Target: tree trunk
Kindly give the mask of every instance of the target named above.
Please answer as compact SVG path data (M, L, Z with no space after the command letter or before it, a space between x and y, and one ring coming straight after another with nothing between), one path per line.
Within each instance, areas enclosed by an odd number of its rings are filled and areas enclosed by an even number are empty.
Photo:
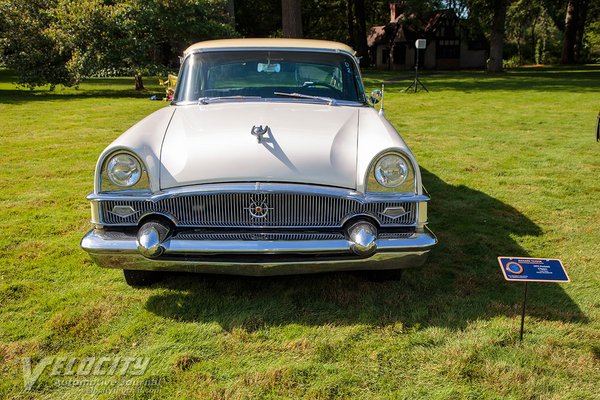
M301 0L281 0L282 8L282 23L283 37L290 38L302 38L302 29L301 6Z
M587 17L588 9L588 0L580 0L579 4L580 3L578 16L577 27L575 36L574 57L574 63L581 63L583 56L582 52L583 48L583 40L585 25Z
M140 91L145 90L143 83L142 76L138 74L135 74L134 77L135 85L135 89L136 91Z
M492 28L490 42L490 55L487 66L487 71L493 73L498 73L503 71L503 52L504 38L505 24L507 9L507 0L494 0L494 12L492 22Z
M561 60L562 64L573 64L575 61L575 50L578 19L579 7L578 0L568 0L565 22L565 28L563 42L562 58Z
M357 33L356 48L357 54L360 58L360 63L361 67L368 67L369 65L368 45L367 40L366 23L365 8L365 4L364 0L355 0L355 12L357 27L356 31Z
M387 69L390 70L392 69L392 65L394 64L396 60L394 58L394 49L396 44L395 42L395 38L397 37L399 29L402 29L399 24L397 24L391 36L390 35L391 39L389 42L388 47L388 62Z
M537 18L533 18L535 19L532 21L531 30L531 43L532 57L533 61L537 64L538 62L536 55L536 37L535 30L537 23Z
M516 36L517 53L519 65L524 65L522 51L521 47L521 43L523 39L524 34L523 31L523 25L524 24L520 23L518 29L517 38Z

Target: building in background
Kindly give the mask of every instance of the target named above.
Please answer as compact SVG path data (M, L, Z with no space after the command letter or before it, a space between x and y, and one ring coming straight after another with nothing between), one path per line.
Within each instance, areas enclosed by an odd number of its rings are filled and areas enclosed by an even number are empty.
M426 69L436 69L440 70L455 69L485 68L488 49L488 44L482 34L475 38L469 38L466 32L461 29L461 21L452 10L441 10L436 12L424 23L413 14L409 15L397 14L398 5L392 1L390 5L390 22L384 26L377 26L370 29L368 40L371 64L381 69L401 70L413 68L416 60L415 39L427 39L427 48L423 51L419 51L419 65Z

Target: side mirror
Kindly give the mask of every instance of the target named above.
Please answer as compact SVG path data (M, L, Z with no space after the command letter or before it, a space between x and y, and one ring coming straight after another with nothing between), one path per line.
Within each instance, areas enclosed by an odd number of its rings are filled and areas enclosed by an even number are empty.
M384 86L382 83L381 90L377 89L372 91L370 96L370 100L373 106L374 105L380 102L379 115L383 115L384 111Z
M370 95L370 100L372 103L374 105L378 103L382 100L383 94L381 90L377 89L375 90L373 90Z

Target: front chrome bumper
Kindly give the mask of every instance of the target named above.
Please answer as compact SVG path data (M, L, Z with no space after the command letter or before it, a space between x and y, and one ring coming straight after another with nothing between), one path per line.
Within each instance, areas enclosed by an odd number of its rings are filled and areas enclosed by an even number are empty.
M201 240L179 239L176 235L161 243L164 249L160 257L152 259L144 257L139 251L135 233L114 232L103 229L94 229L87 233L81 242L81 247L88 252L99 266L110 268L150 270L179 271L225 274L254 275L279 275L348 270L369 270L396 269L419 266L424 263L430 250L438 241L435 236L426 226L423 231L397 238L381 236L376 239L376 252L368 257L359 257L351 249L352 243L345 239L311 240Z

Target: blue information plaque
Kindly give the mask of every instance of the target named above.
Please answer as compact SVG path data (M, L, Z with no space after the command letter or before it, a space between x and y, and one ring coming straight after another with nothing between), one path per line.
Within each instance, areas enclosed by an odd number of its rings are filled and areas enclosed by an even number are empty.
M560 260L556 259L530 258L516 257L497 257L504 276L507 281L523 281L546 282L571 282Z

